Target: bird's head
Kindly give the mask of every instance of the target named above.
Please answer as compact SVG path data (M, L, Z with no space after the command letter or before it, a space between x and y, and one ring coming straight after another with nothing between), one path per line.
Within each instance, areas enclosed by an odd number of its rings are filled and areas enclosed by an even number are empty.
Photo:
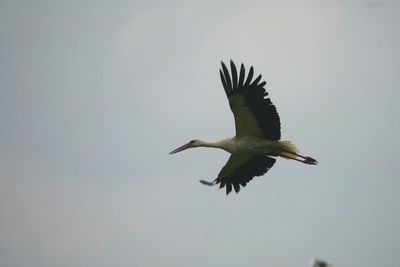
M202 145L202 141L197 139L194 139L189 142L181 146L174 150L169 153L171 155L177 153L186 149L191 148L198 147Z

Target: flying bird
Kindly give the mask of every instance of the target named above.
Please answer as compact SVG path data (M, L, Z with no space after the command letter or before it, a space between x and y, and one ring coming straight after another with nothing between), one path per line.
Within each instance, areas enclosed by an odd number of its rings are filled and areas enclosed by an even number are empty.
M256 176L262 176L273 166L276 160L274 157L280 157L295 160L305 164L316 165L317 161L313 158L300 155L299 151L293 143L289 141L280 141L281 136L280 125L280 119L275 106L271 101L264 87L267 83L264 81L260 82L262 78L262 74L253 80L254 70L251 66L247 75L243 64L241 64L239 74L234 63L231 59L230 64L231 71L230 74L225 64L221 62L220 76L229 104L234 116L236 132L234 137L215 142L208 142L197 139L195 139L170 152L171 155L189 148L204 147L209 147L222 149L230 153L231 155L225 166L221 170L216 179L211 182L200 180L201 183L208 185L214 185L219 184L219 188L226 187L226 194L228 194L234 189L236 193Z

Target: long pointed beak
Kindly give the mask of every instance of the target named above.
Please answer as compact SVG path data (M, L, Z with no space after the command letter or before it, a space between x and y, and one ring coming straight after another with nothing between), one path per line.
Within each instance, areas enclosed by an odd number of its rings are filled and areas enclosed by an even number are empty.
M179 152L189 148L192 146L190 145L192 144L188 143L184 145L183 145L180 147L174 150L169 153L171 155Z

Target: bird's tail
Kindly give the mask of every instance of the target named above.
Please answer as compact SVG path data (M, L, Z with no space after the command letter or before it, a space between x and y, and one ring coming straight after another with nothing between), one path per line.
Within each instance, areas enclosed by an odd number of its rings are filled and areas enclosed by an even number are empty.
M315 159L311 157L305 156L299 154L299 151L295 145L289 141L279 141L280 151L279 156L288 159L296 160L305 164L311 165L315 165L318 163Z
M293 157L293 155L295 155L299 154L299 150L298 149L292 142L288 141L279 141L280 147L282 150L282 152L280 154L281 157L288 159L292 159Z

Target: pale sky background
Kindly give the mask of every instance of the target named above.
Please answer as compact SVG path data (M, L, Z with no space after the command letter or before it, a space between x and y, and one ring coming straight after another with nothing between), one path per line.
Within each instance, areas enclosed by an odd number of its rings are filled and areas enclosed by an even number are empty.
M10 1L0 0L0 267L51 267L118 266L161 267L246 266L294 267L307 266L311 257L321 257L339 267L398 266L400 237L400 177L398 173L400 143L399 94L400 62L400 1L328 0L298 1ZM267 89L281 117L283 140L293 140L303 153L317 158L319 165L311 167L280 158L267 175L255 179L238 194L225 195L224 191L200 185L198 179L214 179L230 155L222 151L206 149L189 150L169 157L168 152L193 138L213 141L234 135L234 123L218 74L221 60L230 60L255 68L267 82Z

